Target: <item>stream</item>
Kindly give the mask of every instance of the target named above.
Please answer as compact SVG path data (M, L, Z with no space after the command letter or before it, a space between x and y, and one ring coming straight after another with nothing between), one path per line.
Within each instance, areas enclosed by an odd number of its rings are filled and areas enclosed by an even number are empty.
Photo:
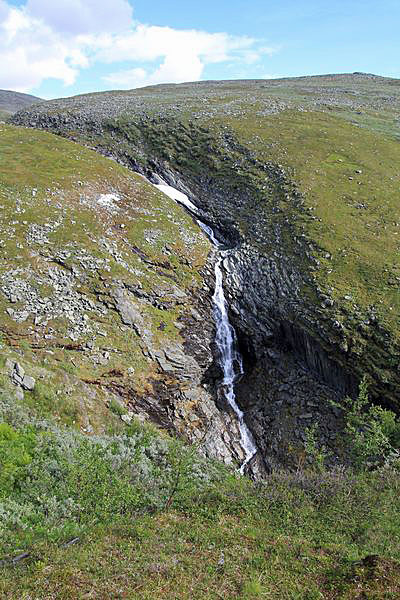
M237 404L234 388L236 380L243 374L242 358L238 350L235 330L229 320L228 307L224 292L222 263L225 257L229 255L229 249L224 249L216 237L212 228L199 219L199 210L188 198L185 194L168 185L160 177L154 176L158 183L154 186L174 200L186 207L195 218L199 226L206 234L212 243L218 250L219 255L215 265L215 288L213 296L214 310L214 315L216 326L216 342L220 356L220 362L223 372L223 378L220 384L220 390L237 418L240 434L240 443L245 454L245 458L240 467L240 473L243 473L246 466L253 457L257 451L252 435L244 420L244 414Z

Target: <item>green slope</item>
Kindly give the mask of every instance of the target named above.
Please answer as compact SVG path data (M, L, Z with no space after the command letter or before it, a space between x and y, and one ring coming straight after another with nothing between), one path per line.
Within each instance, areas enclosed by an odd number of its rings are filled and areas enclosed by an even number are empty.
M215 221L234 227L266 256L271 257L276 248L303 277L301 297L293 315L287 310L281 319L295 322L318 342L337 364L359 378L366 372L375 383L374 396L394 406L398 403L399 365L400 276L398 263L400 210L398 201L399 159L400 86L398 80L363 74L352 74L263 81L202 82L191 84L157 86L126 92L108 92L58 100L16 116L15 121L49 129L97 148L101 152L117 156L128 165L150 171L159 165L176 173L205 202ZM221 204L213 206L215 191L226 196L226 212ZM281 181L272 181L269 170L281 169ZM274 304L284 306L284 299L277 297ZM207 198L207 183L211 191Z
M115 288L123 289L125 282L141 290L142 295L157 291L159 302L168 304L165 309L126 296L134 310L139 311L141 327L145 328L154 350L168 346L180 336L180 326L177 320L189 310L187 292L192 293L203 283L198 271L204 265L209 251L209 243L182 209L138 176L87 149L49 134L3 125L0 129L0 229L1 251L0 276L0 329L3 342L1 357L22 363L26 372L38 379L36 390L25 393L25 401L38 411L74 423L77 428L104 429L111 414L107 406L115 395L133 399L144 392L150 378L157 378L157 364L146 355L148 347L135 329L124 324L116 307ZM10 380L7 369L3 366L2 382L9 387Z

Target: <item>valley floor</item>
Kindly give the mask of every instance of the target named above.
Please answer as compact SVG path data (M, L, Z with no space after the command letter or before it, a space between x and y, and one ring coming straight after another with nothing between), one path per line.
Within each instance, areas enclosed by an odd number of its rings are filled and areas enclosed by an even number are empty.
M275 475L264 485L256 487L243 479L232 479L206 489L195 498L180 492L170 507L153 514L118 519L82 531L75 543L65 546L61 542L39 541L30 548L28 557L14 564L3 564L0 573L0 597L6 599L42 600L76 598L117 599L254 599L394 599L400 597L400 550L398 516L400 507L398 474L389 470L356 476L347 473Z

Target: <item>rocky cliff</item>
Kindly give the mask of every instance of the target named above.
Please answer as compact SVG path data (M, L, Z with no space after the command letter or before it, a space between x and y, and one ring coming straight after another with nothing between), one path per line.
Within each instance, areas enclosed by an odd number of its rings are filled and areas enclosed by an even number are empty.
M357 75L265 82L215 82L90 95L47 103L16 115L13 123L46 129L89 146L151 179L154 173L189 196L224 243L234 249L224 264L225 286L245 363L245 373L238 385L238 397L266 464L295 464L301 457L306 428L312 423L318 424L321 443L331 447L333 459L338 450L336 439L342 412L331 404L347 395L355 395L360 377L368 375L373 399L398 409L400 375L398 323L400 311L398 253L398 181L400 93L396 80ZM146 338L148 327L124 309L126 299L154 304L154 286L142 297L131 282L112 287L112 299L125 327L133 327L161 373L149 399L137 401L136 412L144 405L154 419L168 413L169 422L190 437L191 422L213 423L210 440L230 413L223 407L220 413L212 412L218 374L212 348L213 328L210 310L210 261L202 261L202 284L189 295L193 311L178 320L182 342L168 351L154 351ZM182 419L181 415L193 402L203 408ZM232 454L229 441L210 453ZM161 258L157 264L161 270L170 259ZM206 425L195 433L193 439L204 434ZM158 412L161 398L165 410Z

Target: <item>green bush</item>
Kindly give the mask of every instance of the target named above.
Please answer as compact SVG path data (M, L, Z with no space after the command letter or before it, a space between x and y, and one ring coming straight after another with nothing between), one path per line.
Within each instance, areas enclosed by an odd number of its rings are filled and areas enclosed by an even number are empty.
M367 379L364 377L360 383L358 396L356 400L345 398L346 439L354 467L358 470L374 468L388 461L392 461L398 458L398 450L400 446L400 424L392 411L369 404Z
M16 430L5 422L0 425L0 499L10 494L15 492L18 485L23 479L26 467L32 460L33 454L37 441L37 435L32 431Z
M187 448L178 441L162 438L148 427L130 426L123 435L86 436L74 430L59 428L50 422L31 419L31 424L20 429L13 424L3 423L0 427L0 550L4 553L16 547L28 545L41 538L58 540L97 524L107 524L120 519L173 507L184 509L194 504L201 491L226 476L224 468L204 459L192 448ZM3 418L9 415L8 408L3 413Z

